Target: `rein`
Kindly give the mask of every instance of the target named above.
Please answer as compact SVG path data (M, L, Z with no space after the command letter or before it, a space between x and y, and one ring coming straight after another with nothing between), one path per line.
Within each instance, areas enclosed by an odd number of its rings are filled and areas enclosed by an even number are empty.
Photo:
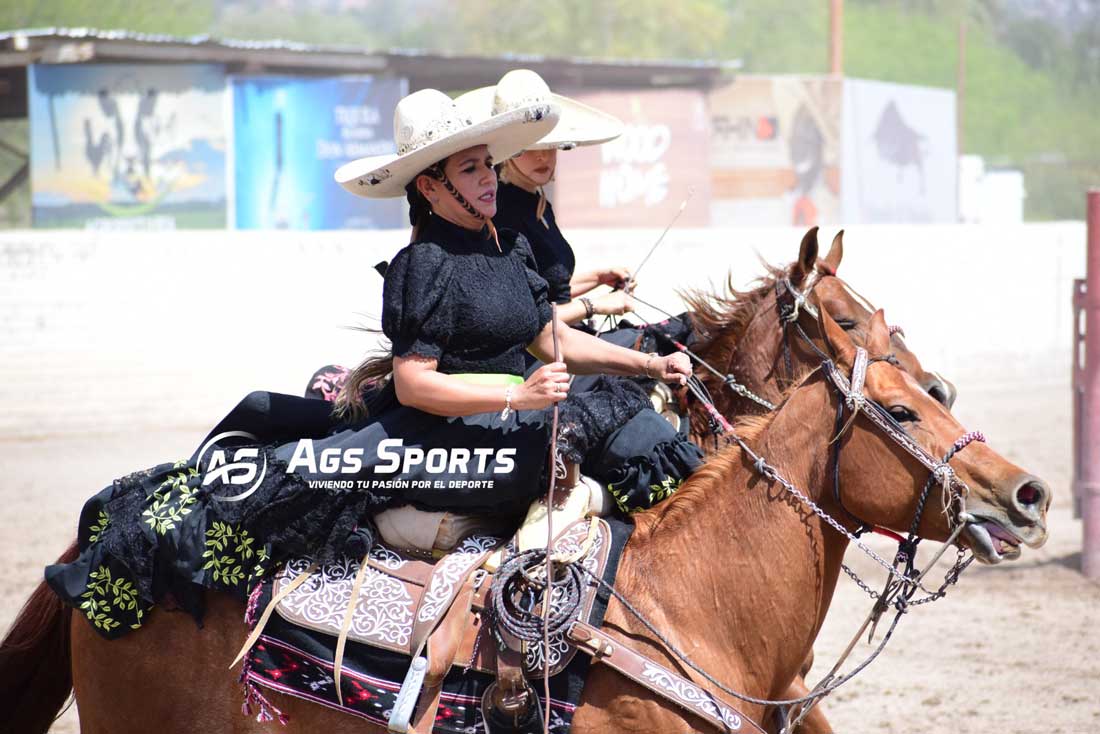
M721 372L683 344L656 328L654 324L650 323L650 327L655 335L689 357L693 361L720 379L723 385L736 394L752 401L770 412L775 409L776 405L756 394L746 386L738 381L734 374ZM679 317L671 314L657 306L647 302L632 294L632 298L639 303L655 310L672 320L680 321Z
M751 461L755 470L764 477L779 484L888 572L888 579L882 592L874 592L846 567L841 566L875 601L875 605L840 658L825 677L807 695L797 699L779 700L758 699L730 690L699 669L674 648L669 648L686 663L723 691L741 700L759 705L784 706L800 705L801 709L793 722L783 726L782 734L792 731L818 702L856 675L881 653L908 607L930 602L945 596L947 587L956 583L960 574L973 561L960 549L956 561L937 590L931 592L921 583L949 546L954 543L966 525L958 520L965 511L965 498L970 489L957 476L948 463L953 456L972 442L986 440L980 432L969 432L957 439L942 460L937 460L918 443L879 405L862 394L869 359L866 350L858 347L851 380L846 378L827 357L819 367L831 382L840 399L838 416L846 406L854 415L863 414L887 436L928 469L930 473L923 489L906 540L888 530L890 535L901 540L894 562L890 564L859 540L858 534L850 531L790 482L734 432L730 423L717 410L696 379L688 387L720 427L728 443L736 444ZM917 533L932 487L938 483L944 487L944 507L953 530L933 559L919 573L915 567L916 548L921 539ZM872 636L880 618L892 605L897 612L877 648L849 673L837 678L836 674L865 630L870 627ZM834 439L834 476L838 476L840 435ZM917 590L925 592L927 596L914 600ZM887 356L873 361L891 361ZM949 511L952 504L956 506L954 515Z
M543 729L544 734L549 734L551 706L550 689L550 625L552 614L552 602L554 590L553 567L554 561L552 551L554 542L553 519L558 460L559 418L559 404L555 402L552 409L552 422L549 458L550 474L547 498L547 536L545 554L545 589L541 622L544 666L543 676L545 703ZM551 320L554 361L558 363L561 359L559 335L557 329L557 305L551 304Z

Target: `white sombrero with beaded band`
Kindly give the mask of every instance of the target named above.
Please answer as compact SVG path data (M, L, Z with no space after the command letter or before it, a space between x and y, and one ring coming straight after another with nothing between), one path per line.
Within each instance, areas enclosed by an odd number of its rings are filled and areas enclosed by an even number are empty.
M559 108L548 95L532 97L527 103L490 116L475 117L460 110L451 98L438 90L424 89L408 95L399 102L394 112L394 138L398 153L361 158L341 166L334 174L335 180L349 192L367 198L387 198L405 196L405 186L425 169L455 153L477 145L487 145L494 160L503 160L522 151L551 131L559 120Z
M533 97L548 97L561 108L560 119L552 131L536 143L526 146L526 149L555 149L568 150L575 147L605 143L621 135L624 127L618 118L565 96L552 93L544 80L535 72L524 68L507 72L495 86L484 87L467 92L456 99L458 107L474 119L486 119L523 106ZM503 157L493 156L499 162L503 162Z

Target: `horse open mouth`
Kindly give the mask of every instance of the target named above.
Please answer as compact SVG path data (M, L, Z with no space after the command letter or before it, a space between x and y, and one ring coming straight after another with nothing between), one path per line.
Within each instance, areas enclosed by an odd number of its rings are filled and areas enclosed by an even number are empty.
M972 515L966 526L965 533L970 541L971 548L978 560L990 564L996 564L1006 560L1015 560L1021 555L1020 545L1024 542L1017 536L995 521L978 517Z

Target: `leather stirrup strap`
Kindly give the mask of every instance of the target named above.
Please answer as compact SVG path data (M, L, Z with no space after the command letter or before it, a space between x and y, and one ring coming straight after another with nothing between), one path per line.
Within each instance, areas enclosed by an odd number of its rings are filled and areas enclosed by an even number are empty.
M505 645L496 649L496 680L487 692L486 703L495 710L512 720L522 719L529 709L532 703L533 690L529 685L524 674L522 653L518 651L522 643L501 630L502 635L505 639ZM484 712L487 717L489 712Z
M334 658L333 676L338 702L343 706L341 683L342 663L348 635L354 616L354 612L357 607L362 585L368 565L369 551L362 559L354 581L349 600L345 610L337 641Z
M583 622L574 622L566 632L567 639L579 649L592 657L594 662L603 663L642 686L725 732L753 731L757 734L766 734L764 729L710 692L698 686L676 673L650 660L627 646L622 642Z
M434 727L444 681L456 658L469 617L476 586L473 574L466 579L460 592L437 628L432 632L427 641L428 670L410 729L415 734L431 734Z
M317 563L312 563L309 567L295 578L277 594L269 602L256 625L239 652L228 668L232 669L239 662L258 640L278 603L302 584L317 570Z
M446 557L437 564L430 579L415 614L410 646L415 659L423 649L429 636L440 624L463 589L463 584L480 569L485 561L505 540L500 539L492 547L481 552L475 556L471 555L467 556L463 566L447 568L444 566L452 556Z

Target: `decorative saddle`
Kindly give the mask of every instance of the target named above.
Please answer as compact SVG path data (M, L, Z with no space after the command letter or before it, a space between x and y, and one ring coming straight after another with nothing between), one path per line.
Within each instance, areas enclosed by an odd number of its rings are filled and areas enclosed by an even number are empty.
M346 559L316 569L305 581L291 589L293 582L312 565L306 558L290 562L276 575L272 592L277 600L275 611L284 619L299 626L416 658L427 647L437 647L437 653L454 650L447 669L453 666L489 673L496 673L495 642L485 621L492 575L483 566L493 552L502 547L505 558L517 552L515 541L487 535L472 535L438 561L430 561L388 548L377 540L364 560ZM607 522L597 517L576 521L557 536L553 552L559 557L576 559L588 573L600 578L608 559L611 532ZM560 634L551 638L550 675L555 675L567 665L575 651ZM530 678L543 676L542 645L529 645L524 652L524 671ZM575 616L586 622L594 602L596 585L587 585Z
M293 626L336 641L332 656L331 681L338 708L344 707L345 686L342 681L342 664L347 643L399 655L411 660L405 680L386 717L391 731L424 733L432 731L441 700L444 680L454 670L481 672L527 692L527 679L559 675L577 653L562 631L551 635L548 655L541 643L528 645L513 640L516 650L504 645L489 623L492 570L537 540L545 546L546 528L532 537L530 526L510 538L478 533L462 539L454 549L437 559L422 551L393 549L376 536L363 559L346 558L320 567L307 558L291 560L278 571L270 585L267 604L241 655L262 638L273 613L280 619L274 628ZM561 563L578 563L591 578L602 578L609 560L613 536L608 522L594 516L560 524L553 547L554 558ZM603 607L593 616L598 584L583 584L579 598L571 598L569 610L560 609L567 599L555 589L551 606L554 613L568 613L574 621L600 623ZM256 676L254 681L266 685L272 682ZM310 684L316 693L320 687L314 680Z
M253 609L264 596L267 604L241 654L248 655L242 677L246 687L246 709L252 701L269 706L253 683L387 724L390 731L419 734L466 731L509 732L542 731L542 706L550 706L551 730L566 733L587 672L588 658L609 667L725 731L763 730L704 688L633 651L624 642L599 630L608 597L595 579L612 580L627 533L611 529L625 524L593 517L572 522L556 537L552 554L562 566L577 564L583 568L579 598L568 599L563 586L554 586L550 614L568 613L568 622L551 635L548 656L541 641L527 643L498 628L492 606L493 575L484 566L491 555L501 550L505 565L523 553L516 540L486 535L469 536L452 552L435 561L390 548L376 539L366 557L317 566L306 558L289 562L252 601ZM356 653L382 659L390 673L364 674L361 668L342 680L344 651L349 645ZM547 666L551 676L551 700L543 702L528 680L541 678ZM541 613L541 598L528 602Z

